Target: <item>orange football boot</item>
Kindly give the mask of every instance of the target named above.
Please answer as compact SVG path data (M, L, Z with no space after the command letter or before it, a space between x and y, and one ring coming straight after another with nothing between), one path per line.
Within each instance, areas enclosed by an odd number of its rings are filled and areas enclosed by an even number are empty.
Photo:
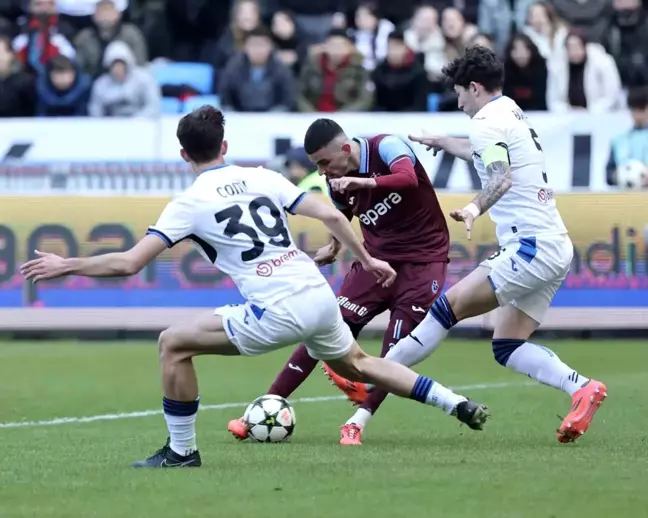
M357 382L350 381L335 373L326 363L322 363L322 368L329 379L338 389L345 393L350 401L357 405L362 404L367 398L369 394L369 391L366 384Z
M607 388L604 383L594 380L590 380L587 384L574 393L572 397L572 406L570 412L564 419L557 433L558 442L565 443L573 442L585 433L588 429L595 414L607 396Z
M229 421L227 428L230 433L238 440L244 440L248 438L248 427L243 418L240 418Z
M341 426L341 433L340 444L349 446L362 445L362 429L359 425L353 424L346 424Z

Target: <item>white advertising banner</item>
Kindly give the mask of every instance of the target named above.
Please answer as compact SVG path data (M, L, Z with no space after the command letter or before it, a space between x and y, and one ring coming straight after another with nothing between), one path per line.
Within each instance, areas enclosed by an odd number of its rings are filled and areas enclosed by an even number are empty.
M108 162L166 162L179 160L179 147L175 134L179 117L170 116L157 119L103 119L81 118L39 119L16 119L0 121L0 152L4 158L3 165ZM632 127L629 113L622 112L608 115L528 113L530 122L539 135L544 152L551 183L558 192L584 188L599 191L608 190L605 170L610 150L610 139ZM226 125L226 137L230 144L228 158L231 162L264 163L289 143L296 146L301 145L305 131L318 114L250 114L228 113ZM360 113L348 114L330 114L350 136L369 136L381 133L389 133L401 135L428 133L442 135L467 136L470 120L462 113L450 114L427 113L405 114ZM470 190L478 187L476 175L466 163L443 154L436 156L417 145L416 152L437 186L454 190Z

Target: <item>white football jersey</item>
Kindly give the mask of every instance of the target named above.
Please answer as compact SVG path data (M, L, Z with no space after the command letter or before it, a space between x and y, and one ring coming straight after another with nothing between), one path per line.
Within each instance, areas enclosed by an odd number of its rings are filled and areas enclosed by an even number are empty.
M509 97L501 96L494 99L486 105L472 118L469 137L472 148L472 156L474 165L484 187L490 179L481 157L484 150L496 144L504 144L508 151L512 180L512 185L508 192L489 209L489 214L496 226L497 237L500 245L521 238L537 236L566 234L567 230L557 209L551 184L551 174L546 172L543 151L537 134L518 105Z
M311 258L297 248L290 233L285 212L292 212L307 194L278 173L265 169L226 165L202 172L187 190L172 200L163 211L156 225L150 227L147 233L159 235L170 247L183 240L190 239L206 260L231 277L246 300L264 307L280 300L304 288L318 286L327 282Z

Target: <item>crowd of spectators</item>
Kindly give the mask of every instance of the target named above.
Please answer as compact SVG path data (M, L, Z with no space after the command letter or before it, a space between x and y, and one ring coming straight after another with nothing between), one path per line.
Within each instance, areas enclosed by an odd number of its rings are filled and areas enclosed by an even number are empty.
M450 111L456 109L456 97L441 78L441 68L471 45L482 44L499 53L505 65L506 92L525 110L608 112L625 106L625 90L648 84L648 11L639 0L372 0L0 0L0 116L153 116L161 113L162 95L191 95L186 89L165 90L150 70L158 61L201 62L214 67L214 91L224 109L247 112L282 111L316 112L353 111Z

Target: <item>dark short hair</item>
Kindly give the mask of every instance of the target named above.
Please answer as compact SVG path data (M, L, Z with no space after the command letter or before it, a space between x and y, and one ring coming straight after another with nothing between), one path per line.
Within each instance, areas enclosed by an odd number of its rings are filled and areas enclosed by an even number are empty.
M260 25L246 32L244 38L245 41L252 37L263 37L271 40L272 38L270 31L263 26Z
M76 70L74 62L67 57L62 55L57 55L50 60L48 64L48 69L52 72L61 72L65 71Z
M344 134L344 132L338 123L330 119L324 118L319 118L311 124L306 132L304 139L304 148L307 154L311 155L330 144L337 136Z
M400 28L395 28L388 36L388 40L393 40L401 42L403 42L404 44L405 40L404 31Z
M642 110L648 108L648 86L641 86L629 89L627 97L627 104L630 109Z
M450 84L466 88L473 82L481 84L487 92L493 92L502 88L504 81L504 70L503 65L494 52L482 46L476 45L467 49L462 57L457 58L443 67L442 72Z
M224 131L225 119L223 113L212 105L204 105L182 117L178 124L176 135L181 145L191 160L197 163L205 163L216 159L220 156L222 143L224 138Z
M344 38L350 41L352 41L351 37L350 37L348 32L344 29L338 28L334 28L329 31L327 38L339 37Z

